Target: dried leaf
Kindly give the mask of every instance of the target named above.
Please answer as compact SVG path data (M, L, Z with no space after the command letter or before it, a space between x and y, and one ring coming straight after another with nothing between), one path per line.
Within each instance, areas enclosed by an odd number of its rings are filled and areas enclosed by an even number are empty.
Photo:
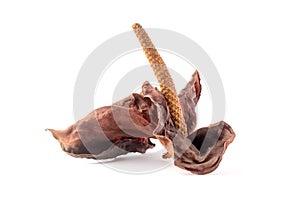
M235 134L229 125L224 122L220 122L211 126L199 129L193 132L196 125L196 115L195 108L200 97L201 93L201 87L199 73L196 71L184 89L178 95L189 135L186 139L178 130L171 118L169 108L164 97L158 89L151 86L148 81L143 84L141 94L133 93L128 97L115 103L110 106L106 106L96 109L85 117L69 127L65 130L57 130L49 129L53 135L60 143L63 150L74 157L84 158L103 159L112 158L132 152L144 153L149 149L155 146L150 140L150 138L158 138L168 152L162 157L167 158L174 157L176 166L190 171L196 174L205 174L211 172L217 168L228 145L233 141Z

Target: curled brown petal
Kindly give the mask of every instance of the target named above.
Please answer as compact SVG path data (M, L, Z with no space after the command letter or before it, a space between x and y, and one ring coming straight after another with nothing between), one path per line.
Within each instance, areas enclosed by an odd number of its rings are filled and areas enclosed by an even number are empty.
M231 127L225 122L222 121L204 128L199 129L193 133L186 139L180 136L176 136L173 140L174 147L175 151L175 165L181 168L189 171L196 174L206 174L211 172L215 170L218 166L221 161L224 154L228 146L235 138L235 134Z
M180 100L181 107L183 111L183 115L185 119L188 132L189 133L190 133L195 129L197 120L197 116L196 113L195 108L199 100L201 93L202 87L200 83L200 76L198 72L199 71L195 71L192 76L190 80L187 84L180 92L178 96Z

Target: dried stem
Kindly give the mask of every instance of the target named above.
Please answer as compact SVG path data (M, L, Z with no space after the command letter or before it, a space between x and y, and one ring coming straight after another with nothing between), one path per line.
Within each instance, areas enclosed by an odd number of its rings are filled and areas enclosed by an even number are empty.
M188 134L185 120L183 116L182 109L177 94L174 83L165 63L164 62L157 50L154 46L150 38L140 24L134 23L132 27L139 41L150 64L161 87L161 91L167 102L169 107L171 116L173 121L174 121L175 125L178 129L178 131L184 135L186 138Z

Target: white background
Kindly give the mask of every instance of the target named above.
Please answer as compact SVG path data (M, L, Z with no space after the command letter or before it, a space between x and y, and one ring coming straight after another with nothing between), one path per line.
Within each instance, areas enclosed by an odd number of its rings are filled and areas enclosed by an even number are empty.
M93 198L122 197L139 198L169 197L184 198L247 198L260 197L299 198L299 159L298 151L299 125L299 87L300 47L300 7L297 1L232 1L186 1L179 3L175 1L111 1L104 3L97 1L50 1L46 4L39 1L0 1L0 79L1 99L0 103L1 135L0 198ZM215 64L222 78L226 95L226 121L231 124L237 135L236 139L225 154L220 166L214 173L204 176L191 175L187 172L172 166L161 171L145 175L130 175L114 171L90 160L74 159L61 152L59 145L44 129L48 127L62 129L73 123L72 105L74 84L81 66L86 58L98 45L115 35L130 30L133 22L138 22L147 28L162 28L176 31L187 36L198 43L209 55Z

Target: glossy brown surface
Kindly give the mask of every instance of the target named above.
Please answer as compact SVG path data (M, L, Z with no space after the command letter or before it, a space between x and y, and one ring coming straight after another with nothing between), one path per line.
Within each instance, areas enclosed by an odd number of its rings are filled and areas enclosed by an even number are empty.
M160 91L156 88L152 87L148 81L143 84L141 94L133 93L128 97L115 103L110 106L105 106L94 110L84 118L69 127L65 130L58 130L48 129L59 142L63 150L74 157L84 158L103 159L112 158L132 152L144 153L149 149L155 146L150 140L150 138L158 138L168 152L162 157L167 158L174 157L175 165L196 174L205 174L211 172L217 168L228 145L233 141L235 134L229 125L224 122L220 122L204 128L194 131L197 122L195 108L200 97L201 93L201 87L199 74L196 70L191 79L178 95L189 135L186 137L179 133L170 115L166 100Z

